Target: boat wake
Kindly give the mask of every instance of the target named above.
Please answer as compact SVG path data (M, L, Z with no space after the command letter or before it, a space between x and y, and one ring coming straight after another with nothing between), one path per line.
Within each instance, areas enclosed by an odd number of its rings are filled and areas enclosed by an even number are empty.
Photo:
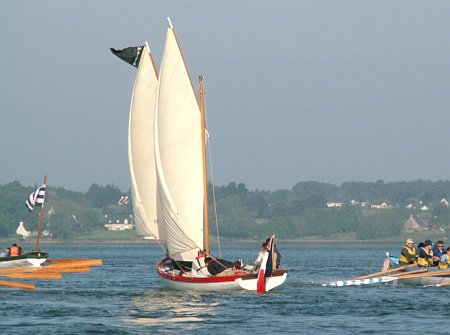
M162 290L158 291L153 291L143 296L136 297L132 299L133 306L131 312L134 316L122 318L125 322L138 324L151 325L185 324L202 322L208 319L215 314L215 310L220 304L218 300L214 299L208 301L211 295L207 295L194 292L183 292L167 290Z

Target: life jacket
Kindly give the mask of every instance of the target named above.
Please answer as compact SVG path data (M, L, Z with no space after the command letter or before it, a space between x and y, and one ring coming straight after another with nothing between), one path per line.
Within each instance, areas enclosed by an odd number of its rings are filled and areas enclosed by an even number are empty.
M19 256L19 248L16 246L12 246L10 250L10 256Z
M411 258L407 258L405 255L401 254L400 255L399 259L399 263L406 264L410 264L411 262L412 264L411 259L414 259L416 254L416 250L415 247L409 248L405 245L404 247L403 245L403 249L406 249Z
M418 261L418 265L422 267L430 267L432 266L434 261L433 260L433 253L431 249L427 254L431 257L426 258L420 257L420 253L419 256Z
M449 267L450 263L450 258L447 254L444 261L443 262L443 257L441 257L441 258L438 265L440 269L447 269Z

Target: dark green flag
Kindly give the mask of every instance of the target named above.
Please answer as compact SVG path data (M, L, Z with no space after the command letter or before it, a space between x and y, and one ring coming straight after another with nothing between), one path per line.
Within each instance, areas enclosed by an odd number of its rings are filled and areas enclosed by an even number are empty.
M139 46L137 47L129 47L121 50L117 50L113 48L110 48L111 52L126 62L138 68L140 60L144 47L145 46Z

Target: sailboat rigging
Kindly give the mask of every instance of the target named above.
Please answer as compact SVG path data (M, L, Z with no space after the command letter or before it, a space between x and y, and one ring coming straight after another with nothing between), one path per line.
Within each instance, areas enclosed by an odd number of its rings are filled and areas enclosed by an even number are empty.
M31 213L35 206L39 206L40 208L38 219L37 233L35 250L31 252L20 254L11 252L11 254L0 258L0 269L4 269L28 267L38 267L48 259L48 253L39 250L39 244L41 235L43 216L43 210L46 194L46 190L47 176L45 176L43 185L39 187L36 191L30 194L25 203L26 206ZM15 243L11 249L12 251L13 247L18 249Z
M205 118L204 88L203 77L199 77L199 95L195 91L187 67L172 25L170 19L159 74L157 73L147 42L144 47L129 48L121 50L110 49L118 56L138 68L132 96L130 111L128 145L133 207L138 236L155 239L165 244L166 257L156 265L157 272L168 287L183 290L218 291L223 290L256 290L259 270L251 266L218 275L210 269L222 269L231 268L233 264L211 257L208 218L208 180L207 176L206 143L207 132ZM263 286L266 291L283 284L287 276L287 269L274 269L268 265L267 270L260 279L258 286ZM267 253L274 252L268 248Z

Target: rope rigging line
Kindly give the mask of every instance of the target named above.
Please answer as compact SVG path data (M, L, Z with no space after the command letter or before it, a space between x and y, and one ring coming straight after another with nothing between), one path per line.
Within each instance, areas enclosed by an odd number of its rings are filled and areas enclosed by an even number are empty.
M211 148L210 138L207 128L206 130L207 142L206 140L207 145L208 153L210 176L212 187L212 195L214 207L214 212L217 238L218 248L219 257L222 258L220 241L219 226L218 220L217 205L216 200L215 187L213 169L212 159ZM207 125L206 101L204 104L205 108L204 107L205 113L205 120Z
M167 248L162 244L160 240L156 239L155 240L159 246L160 246L164 253L167 253ZM158 220L155 220L156 223Z

